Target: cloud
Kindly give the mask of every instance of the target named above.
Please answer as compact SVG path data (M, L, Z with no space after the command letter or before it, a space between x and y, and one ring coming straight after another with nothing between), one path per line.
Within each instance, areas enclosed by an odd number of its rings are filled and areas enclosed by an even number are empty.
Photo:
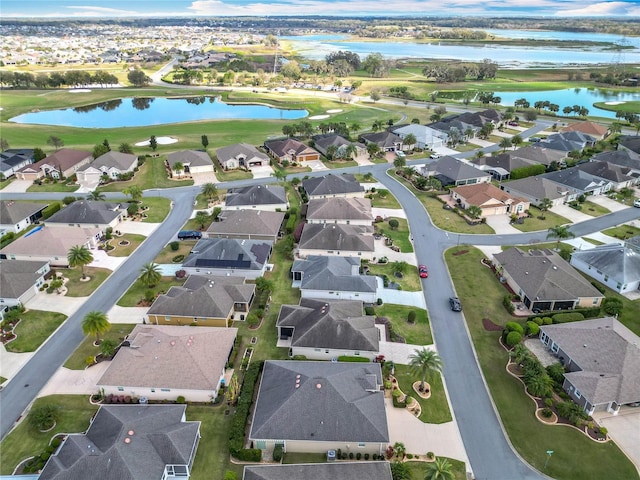
M93 6L66 6L67 9L73 10L77 11L72 15L77 16L129 16L136 15L138 12L131 10L125 10L105 7Z
M611 2L601 2L575 9L565 10L561 10L556 13L556 15L563 16L640 16L640 4L620 1L613 1Z

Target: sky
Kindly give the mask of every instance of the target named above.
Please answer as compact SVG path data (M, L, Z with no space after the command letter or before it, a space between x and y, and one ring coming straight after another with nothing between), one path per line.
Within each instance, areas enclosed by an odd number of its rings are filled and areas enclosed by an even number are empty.
M640 17L640 0L447 0L386 0L278 0L271 2L259 0L50 0L0 0L0 16L5 18L12 17L67 17L84 18L141 17L242 16L277 16L281 15L300 16L312 15L335 16L385 16L389 15L410 16L478 16L482 15L505 16L548 16L552 17L599 16Z

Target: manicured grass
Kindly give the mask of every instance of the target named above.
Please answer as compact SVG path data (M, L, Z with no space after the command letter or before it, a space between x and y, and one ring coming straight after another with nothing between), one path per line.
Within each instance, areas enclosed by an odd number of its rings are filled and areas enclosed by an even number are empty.
M326 167L330 169L337 169L350 167L354 167L358 166L358 162L352 160L350 161L325 161L323 162Z
M141 281L137 279L125 294L118 300L117 305L124 307L134 307L145 298L145 292L150 289L143 285ZM157 293L166 293L171 286L180 286L184 284L185 279L177 279L174 277L162 277L158 285L151 289Z
M97 410L97 406L89 404L88 396L80 395L54 395L35 399L32 409L42 405L54 405L60 407L60 419L51 431L42 433L32 428L28 423L28 417L6 436L0 445L0 474L9 475L20 462L32 456L41 454L48 445L50 440L58 433L68 433L83 432L88 428L90 419Z
M221 405L216 406L202 405L188 405L186 412L187 421L201 421L200 430L201 437L193 467L191 471L191 479L196 480L222 479L226 470L230 468L227 434L233 418L233 414L227 415L223 414L227 406Z
M581 212L594 217L605 215L612 212L610 210L598 204L589 201L585 201L582 205L582 209Z
M0 376L0 385L7 381L7 378Z
M284 464L290 464L313 463L325 463L327 462L325 453L298 453L288 452L284 454L283 461Z
M433 343L428 316L426 310L420 308L393 304L382 304L384 305L374 307L376 316L389 318L393 326L394 331L403 337L408 344L423 345L429 345ZM415 323L412 324L407 321L408 315L410 311L415 311L416 315Z
M166 218L170 211L170 201L168 198L156 197L144 197L141 206L147 205L150 208L145 212L148 217L142 221L148 223L161 223Z
M623 240L639 235L640 235L640 228L635 227L630 225L621 225L616 227L615 227L604 230L602 233L609 236Z
M370 274L379 276L386 275L391 283L391 281L399 284L403 290L412 291L421 291L422 289L418 272L417 267L412 265L407 266L403 274L403 278L395 278L393 269L392 262L385 263L387 264L371 263L369 264Z
M186 257L190 252L193 247L197 242L197 240L180 240L179 243L179 249L176 251L171 250L170 245L166 245L160 253L154 260L154 263L161 264L168 264L173 263L172 260L175 256L180 255L184 255L186 259Z
M0 190L1 190L8 186L15 178L13 175L12 177L0 181Z
M592 478L638 479L638 474L633 465L613 442L597 444L578 431L565 427L544 425L535 418L533 402L525 395L521 383L504 371L509 354L497 344L500 332L486 332L482 325L482 318L487 317L500 326L512 319L501 304L505 291L490 270L480 265L483 253L472 247L465 255L452 256L453 250L446 251L445 257L457 291L464 304L475 306L465 309L465 318L488 386L510 440L520 455L537 470L543 470L547 450L553 450L555 454L544 472L551 477L561 480Z
M411 476L410 480L424 480L427 471L426 468L427 462L408 461L407 464L410 470ZM461 461L449 458L448 460L452 467L451 470L454 475L453 480L467 480L465 463ZM421 456L427 452L420 452ZM414 453L413 451L408 453Z
M458 144L455 148L456 151L461 152L465 152L474 151L480 149L481 147L472 143L467 143L463 144Z
M27 188L27 192L34 192L38 193L47 192L75 192L81 186L76 184L68 185L64 182L60 182L56 183L44 183L41 185L33 184Z
M550 211L544 212L544 219L539 218L542 213L538 207L530 206L529 211L532 216L528 218L526 218L523 224L513 223L512 226L517 229L523 232L530 232L544 230L548 230L549 228L572 223L570 220L555 213Z
M374 183L377 181L375 177L371 176L368 176L364 174L358 173L357 172L354 176L356 180L357 181L361 183Z
M179 180L170 179L165 164L165 156L146 158L144 163L135 174L132 180L112 182L97 189L102 192L120 192L135 185L143 190L155 188L169 188L193 185L193 180L189 179Z
M623 303L623 309L621 313L618 317L619 321L636 334L640 336L640 299L631 300L620 294L614 291L608 287L596 281L587 275L581 272L586 279L591 282L597 283L605 289L605 295L607 298L612 297L617 298Z
M605 102L596 102L592 105L596 108L612 111L620 111L632 113L637 113L640 109L640 101L625 101L619 104L613 105L609 105Z
M410 253L414 251L413 246L409 238L409 232L408 223L406 219L395 217L389 217L389 219L383 223L379 223L375 224L379 232L382 233L393 240L393 245L400 247L400 252L405 253ZM398 221L399 225L396 229L392 229L389 225L388 220L394 219Z
M132 254L137 248L146 238L144 235L134 234L124 234L120 237L115 237L109 241L110 245L114 246L117 248L108 252L108 255L116 257L126 257ZM118 243L124 240L130 241L129 245L122 246Z
M606 243L596 240L586 237L581 237L582 240L586 242L597 246L602 245L603 245Z
M92 345L95 340L94 336L87 336L66 361L63 366L66 368L73 370L84 370L86 366L86 361L88 357L94 357L100 354L100 347ZM125 336L131 332L135 326L135 324L112 324L111 329L100 337L104 340L110 339L119 343L124 340Z
M216 177L219 181L223 182L227 182L231 181L251 179L253 178L253 174L249 171L239 170L234 170L224 171L216 170Z
M383 208L398 209L402 208L396 198L388 191L384 189L382 197L379 191L367 195L367 197L371 199L372 207L377 208Z
M111 270L103 268L91 267L84 267L86 277L90 277L90 280L86 281L80 281L82 277L81 270L77 268L69 269L56 269L57 271L62 273L62 275L70 280L65 285L68 290L66 295L70 297L85 297L91 295L107 278L111 274Z
M400 389L407 395L409 395L419 402L422 410L419 418L422 422L438 424L452 421L452 418L443 384L441 375L438 374L428 381L430 385L431 397L428 399L423 399L414 391L412 386L414 382L421 380L419 376L411 374L409 366L403 365L395 365L395 376L398 381ZM423 454L427 452L419 452Z
M33 352L66 320L67 316L63 314L54 312L35 310L28 310L21 315L21 320L13 332L18 337L6 345L6 350L14 353Z

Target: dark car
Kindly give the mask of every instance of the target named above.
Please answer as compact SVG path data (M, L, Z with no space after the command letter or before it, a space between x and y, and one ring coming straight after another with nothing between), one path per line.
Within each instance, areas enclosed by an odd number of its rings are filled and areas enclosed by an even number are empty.
M188 230L183 230L185 231L180 231L178 234L178 238L179 240L192 239L199 239L202 237L202 233L198 231Z
M456 297L451 297L449 300L450 306L452 311L458 312L462 311L462 307L460 302L458 298Z
M420 278L427 278L428 276L428 270L426 266L424 265L420 265L418 268Z

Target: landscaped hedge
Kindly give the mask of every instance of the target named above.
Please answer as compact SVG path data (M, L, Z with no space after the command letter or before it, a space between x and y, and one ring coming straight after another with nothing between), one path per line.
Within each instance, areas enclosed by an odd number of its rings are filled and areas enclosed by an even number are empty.
M537 165L532 165L515 169L511 171L510 175L510 179L513 180L520 179L537 175L538 175L546 172L546 166L541 164L535 164Z
M566 313L560 313L553 315L553 323L562 323L578 321L584 320L584 315L579 312L570 312Z
M42 215L43 219L46 219L50 217L61 209L61 205L60 202L54 202L50 204L44 209L43 208Z
M576 309L572 310L568 313L581 313L584 319L596 318L601 316L601 311L600 307L590 307L592 308ZM540 313L528 316L526 320L534 321L538 317L544 318L545 317L555 316L552 311L547 311L549 312ZM563 313L567 313L566 311ZM558 313L555 314L558 315Z
M360 362L365 363L369 363L371 360L365 357L353 356L339 356L337 361L344 362L353 362L355 363Z
M244 449L245 428L249 414L249 410L252 402L255 386L263 366L263 361L256 361L249 366L245 374L241 391L237 401L236 411L229 431L228 441L230 454L239 460L246 461L261 461L261 449Z

